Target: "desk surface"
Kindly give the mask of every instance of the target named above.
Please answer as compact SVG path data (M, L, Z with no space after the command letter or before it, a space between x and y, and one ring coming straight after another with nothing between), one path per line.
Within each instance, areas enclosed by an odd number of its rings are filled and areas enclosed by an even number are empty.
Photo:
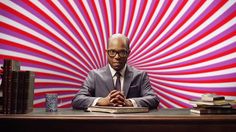
M75 118L80 119L89 117L89 119L100 119L98 118L106 119L110 118L115 119L123 119L127 118L132 119L147 119L145 118L152 119L167 118L176 119L174 118L197 119L204 118L219 119L223 118L226 119L231 119L236 120L236 114L211 114L203 115L192 113L191 113L189 109L168 109L150 110L149 112L145 113L135 113L115 114L108 113L94 112L86 112L82 110L74 110L70 108L66 108L64 109L60 109L59 108L57 112L46 112L45 109L34 109L34 111L30 113L26 114L7 114L9 115L0 114L0 118L30 118L37 117L38 119L41 118L53 119L54 118Z
M173 120L178 119L178 120L183 119L188 120L207 120L205 119L212 120L222 120L220 119L227 120L236 120L236 114L232 115L228 114L222 115L223 114L205 115L195 114L190 112L189 109L168 109L152 110L147 113L136 113L116 114L105 113L95 112L85 112L82 110L75 110L68 108L64 109L58 109L58 112L45 112L45 109L34 109L34 111L30 113L26 114L12 114L6 115L0 114L0 119L2 118L6 118L11 119L9 118L28 119L35 119L33 118L40 119L57 119L61 118L66 119L78 119L94 120L98 119L107 120L107 119L118 120L122 119L127 120L134 120L132 119L139 120L146 120L144 119L153 120L164 120L169 119Z
M175 130L185 131L189 130L194 131L225 131L223 132L231 131L236 129L236 115L204 115L194 114L189 111L189 109L168 109L152 110L147 113L139 113L117 114L104 113L94 112L85 112L81 110L63 109L59 109L58 112L45 112L45 109L35 109L32 113L26 114L18 114L0 115L0 125L8 123L4 127L13 131L16 130L25 130L26 127L30 131L40 131L43 129L55 130L60 131L75 131L78 127L83 129L90 130L96 129L98 131L111 130L120 131L135 130L144 131L148 130L151 131L155 130L164 131L177 131Z

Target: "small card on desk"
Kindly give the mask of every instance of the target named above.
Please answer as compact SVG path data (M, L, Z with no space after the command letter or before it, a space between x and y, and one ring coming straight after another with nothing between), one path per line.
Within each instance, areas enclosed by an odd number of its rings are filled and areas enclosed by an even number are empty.
M128 113L142 113L149 112L149 111L148 107L119 107L103 106L92 106L90 107L89 108L88 106L87 111L92 112L98 112L111 113L115 114Z

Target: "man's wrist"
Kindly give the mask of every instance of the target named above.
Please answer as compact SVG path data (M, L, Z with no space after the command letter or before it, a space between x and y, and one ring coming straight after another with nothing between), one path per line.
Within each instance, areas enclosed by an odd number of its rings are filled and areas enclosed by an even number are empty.
M132 107L133 107L133 102L132 104L131 100L127 99L125 99L125 106Z
M132 102L133 106L134 107L138 107L138 105L134 99L130 98L129 100Z
M99 97L95 99L91 105L92 106L96 106L98 102L98 100L102 97Z
M108 106L109 104L109 99L105 98L100 98L100 100L99 98L96 104L96 105L101 106Z

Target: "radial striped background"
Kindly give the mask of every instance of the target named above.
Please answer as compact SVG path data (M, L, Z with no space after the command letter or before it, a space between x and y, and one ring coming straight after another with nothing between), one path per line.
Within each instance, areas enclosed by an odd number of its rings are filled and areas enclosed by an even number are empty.
M236 99L236 21L236 0L142 0L64 0L34 0L30 1L26 0L15 0L11 1L7 0L0 0L0 65L2 65L4 58L9 58L21 61L22 70L30 70L36 72L35 94L34 107L44 107L45 98L45 93L59 93L59 107L70 107L72 98L79 89L91 69L99 68L107 64L107 60L105 52L106 44L108 37L114 33L121 33L127 35L131 40L131 52L128 63L141 70L148 72L153 88L158 95L161 101L160 107L165 108L182 108L190 107L188 100L198 98L204 93L214 93L223 95L230 99Z

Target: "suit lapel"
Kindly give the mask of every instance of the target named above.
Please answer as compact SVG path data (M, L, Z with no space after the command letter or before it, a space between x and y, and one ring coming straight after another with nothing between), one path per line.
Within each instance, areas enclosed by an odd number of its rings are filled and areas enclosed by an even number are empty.
M132 79L133 74L130 69L128 65L127 64L127 68L125 72L124 82L124 86L123 87L125 96L126 98L129 90L129 89Z
M114 85L111 73L108 64L106 67L104 78L107 88L109 94L111 90L112 91L114 89Z

